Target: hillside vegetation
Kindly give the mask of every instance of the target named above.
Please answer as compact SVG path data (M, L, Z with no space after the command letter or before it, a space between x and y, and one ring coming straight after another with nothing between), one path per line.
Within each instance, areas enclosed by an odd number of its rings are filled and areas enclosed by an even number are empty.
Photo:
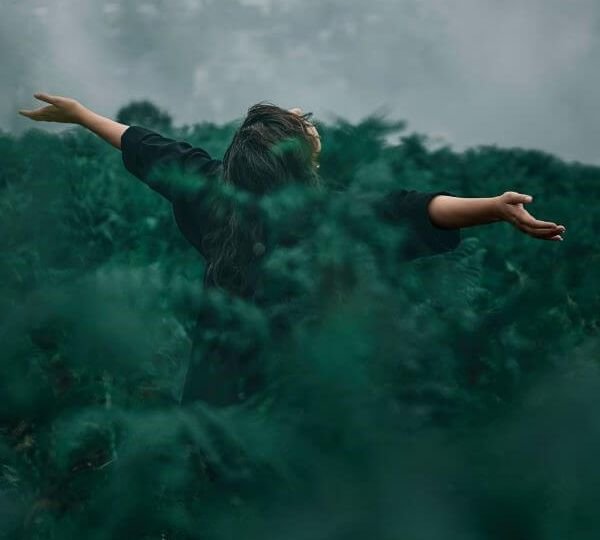
M55 136L34 128L19 136L0 134L1 371L0 382L0 538L15 539L361 539L596 539L599 532L600 372L600 292L597 281L600 274L600 168L565 162L539 151L480 147L461 153L431 146L424 135L406 133L404 124L372 116L355 125L342 120L318 125L323 144L320 172L330 191L318 195L295 187L256 202L229 192L230 204L258 208L279 237L301 229L300 238L265 253L262 269L266 278L259 305L201 288L204 262L179 234L168 203L124 170L120 153L80 127ZM504 222L463 230L461 246L450 253L404 262L395 257L405 233L380 222L349 195L388 189L392 186L478 197L497 195L509 190L533 195L532 215L566 225L565 242L536 241ZM252 355L266 376L262 390L235 407L179 406L197 314L207 321L196 338L202 347L221 339L231 351ZM120 117L205 148L216 157L222 156L237 126L208 124L174 127L166 114L131 106L120 111Z

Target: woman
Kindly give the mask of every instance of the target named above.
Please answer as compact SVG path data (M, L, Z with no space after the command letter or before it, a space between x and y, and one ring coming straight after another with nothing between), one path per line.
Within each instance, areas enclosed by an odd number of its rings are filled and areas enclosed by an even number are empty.
M141 126L128 126L96 114L71 98L38 93L34 97L49 104L36 110L19 110L20 114L33 120L78 124L87 128L120 150L125 168L172 203L177 224L186 238L206 259L205 285L219 287L244 298L253 297L257 282L254 261L264 253L265 234L259 221L241 224L239 215L233 212L217 223L206 210L207 206L201 195L205 192L173 175L162 174L165 167L173 167L261 196L293 181L319 188L318 162L321 146L320 135L307 114L296 108L287 110L265 102L252 106L221 161L213 158L203 149L193 147L185 142L172 140ZM380 215L388 221L408 224L412 232L405 246L404 257L411 258L443 252L456 248L460 241L460 229L499 221L507 221L526 234L539 239L562 242L565 226L535 219L523 206L533 201L531 196L514 192L483 198L463 198L444 191L426 193L399 189L382 195L375 203ZM202 399L215 404L227 404L243 399L248 387L237 380L244 369L241 359L231 355L225 360L222 351L218 361L209 366L192 363L184 391L183 402Z

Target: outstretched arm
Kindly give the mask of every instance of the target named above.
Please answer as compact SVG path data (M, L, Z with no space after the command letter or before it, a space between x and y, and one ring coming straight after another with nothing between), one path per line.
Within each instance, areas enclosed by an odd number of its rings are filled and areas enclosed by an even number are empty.
M130 127L100 115L82 106L79 118L79 124L93 132L108 142L117 149L121 149L121 140L123 133Z
M218 171L221 161L213 160L207 152L201 148L192 147L189 143L168 138L142 126L128 126L99 115L88 109L72 98L51 95L38 92L35 97L50 104L36 110L19 110L20 114L36 121L44 121L79 124L93 132L121 151L124 165L129 172L173 203L183 197L189 199L194 197L201 185L197 182L190 183L176 173L188 173L208 175Z
M18 113L36 121L41 121L78 124L90 130L108 142L117 149L121 149L121 138L123 133L129 126L117 122L93 112L82 105L76 100L67 97L55 96L44 93L37 93L33 96L40 100L50 104L50 105L34 110L19 110Z
M523 204L532 202L533 198L531 196L514 192L507 192L496 197L482 198L466 198L443 195L439 195L432 199L428 208L430 218L433 224L441 228L454 229L486 224L499 221L507 221L523 232L535 238L556 241L563 241L562 235L566 228L553 222L537 220L528 212L524 209Z

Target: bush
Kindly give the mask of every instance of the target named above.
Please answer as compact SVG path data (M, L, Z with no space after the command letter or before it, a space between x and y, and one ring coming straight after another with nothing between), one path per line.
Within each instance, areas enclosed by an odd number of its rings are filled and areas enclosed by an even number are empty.
M595 456L600 448L599 424L593 419L600 381L596 363L599 347L597 214L586 204L600 195L600 170L523 149L476 148L460 154L448 148L428 150L425 137L414 133L389 146L384 139L405 126L372 117L355 127L342 120L320 128L324 143L321 172L332 193L322 198L298 188L262 199L258 206L277 237L286 239L290 230L304 233L265 254L261 270L266 277L255 304L201 288L203 262L178 234L167 203L125 172L118 154L81 130L51 136L34 129L19 137L1 136L1 194L2 359L0 427L0 538L362 538L596 538L598 530ZM463 231L461 246L451 253L405 262L396 258L405 233L378 221L354 196L390 186L446 190L462 196L492 196L510 189L534 194L533 214L568 225L563 244L532 240L503 223ZM239 404L221 408L201 402L179 406L192 341L202 351L218 344L260 374L258 387ZM171 119L148 103L122 108L118 118L156 129L171 129ZM234 126L196 125L193 136L220 148ZM233 381L215 376L215 386Z

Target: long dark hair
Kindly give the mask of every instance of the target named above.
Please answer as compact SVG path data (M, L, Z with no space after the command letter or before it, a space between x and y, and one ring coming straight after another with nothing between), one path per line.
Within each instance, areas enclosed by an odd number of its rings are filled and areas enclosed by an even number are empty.
M299 115L267 102L261 102L250 107L243 122L236 132L223 158L222 182L257 198L292 183L298 183L319 187L320 183L316 162L316 142L308 131L312 112ZM263 255L266 243L264 224L258 213L250 219L233 205L228 211L226 218L205 235L203 245L207 258L207 270L205 276L205 285L223 288L238 295L247 296L252 294L254 284L248 268Z

